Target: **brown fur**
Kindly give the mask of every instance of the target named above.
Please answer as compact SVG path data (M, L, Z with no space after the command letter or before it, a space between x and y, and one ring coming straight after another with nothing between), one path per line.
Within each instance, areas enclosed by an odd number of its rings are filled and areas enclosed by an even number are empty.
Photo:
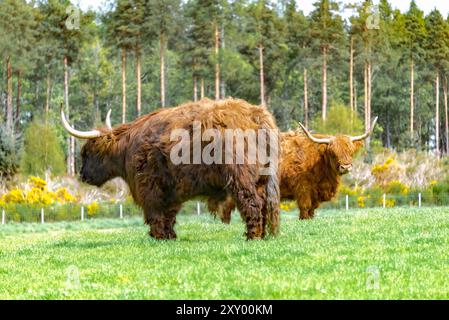
M281 133L281 136L280 183L281 200L295 200L300 210L300 219L310 219L314 217L314 210L318 208L321 202L329 201L336 195L342 173L337 169L341 165L347 165L352 164L352 157L363 144L363 142L351 142L347 136L341 135L334 136L332 142L328 145L315 143L301 133L295 132ZM232 199L227 198L225 202L217 204L211 208L213 212L217 214L224 223L229 223L232 210ZM324 135L315 135L317 138L332 137ZM214 203L213 199L208 202Z
M177 107L161 109L141 117L130 123L121 125L110 131L105 130L102 136L88 140L82 149L83 166L81 172L82 181L99 186L115 177L121 177L127 182L134 200L144 211L145 222L150 225L150 235L158 239L172 239L176 237L174 226L177 214L183 202L197 196L212 197L223 200L228 196L232 197L245 219L247 230L246 234L248 239L262 238L265 234L265 227L267 223L271 233L276 233L279 222L279 190L277 173L272 176L263 176L259 174L260 165L242 164L238 165L224 164L184 164L174 165L170 159L170 151L177 141L170 141L170 135L173 129L187 129L192 137L192 121L201 121L202 130L210 128L221 129L276 129L274 118L265 108L251 105L242 100L230 99L216 102L206 99L197 102L187 103ZM267 195L268 189L276 191Z

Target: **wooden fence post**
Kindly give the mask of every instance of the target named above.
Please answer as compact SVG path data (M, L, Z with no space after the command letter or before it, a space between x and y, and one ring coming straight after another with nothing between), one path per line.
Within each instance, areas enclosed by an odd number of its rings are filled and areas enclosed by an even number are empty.
M383 207L385 210L386 206L386 195L384 192L383 197Z
M348 212L349 209L349 195L346 195L345 198L345 207Z
M200 215L201 213L200 207L200 203L198 200L197 205L197 215Z
M41 224L44 224L45 223L44 212L44 208L41 208Z
M84 221L84 206L81 206L81 221Z
M6 221L6 216L5 211L6 210L2 209L2 225L4 225Z
M123 206L124 205L120 204L119 209L120 215L120 219L123 219Z
M421 208L422 202L422 195L420 192L418 195L418 207Z

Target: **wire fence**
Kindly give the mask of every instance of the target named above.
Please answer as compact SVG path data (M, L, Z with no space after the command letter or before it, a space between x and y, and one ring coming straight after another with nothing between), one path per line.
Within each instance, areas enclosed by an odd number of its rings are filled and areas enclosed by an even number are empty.
M19 204L9 205L4 208L0 207L1 219L1 224L12 222L20 222L43 223L61 221L82 221L94 218L119 218L121 219L133 217L142 217L142 209L131 202L125 203L97 203L88 205L76 204L67 204L61 205L43 206L24 204ZM205 203L195 201L190 201L185 204L181 210L181 214L200 214L208 212Z
M347 210L351 209L370 208L380 208L409 207L434 207L449 206L449 194L444 193L436 194L430 193L391 194L359 195L340 195L333 201L323 203L320 208L329 209L343 209Z
M17 204L9 206L5 208L0 208L1 214L1 224L5 224L11 222L26 222L43 223L61 221L82 221L94 218L120 218L122 219L131 217L142 216L142 209L131 202L124 203L99 203L95 205L69 204L41 207L34 205ZM322 203L320 209L333 209L344 210L370 208L414 207L418 208L425 207L434 207L449 206L449 194L415 193L404 195L381 194L375 195L339 195L335 200ZM180 214L201 214L208 213L207 207L204 202L196 201L190 201L184 204ZM291 209L296 209L296 205L292 205Z

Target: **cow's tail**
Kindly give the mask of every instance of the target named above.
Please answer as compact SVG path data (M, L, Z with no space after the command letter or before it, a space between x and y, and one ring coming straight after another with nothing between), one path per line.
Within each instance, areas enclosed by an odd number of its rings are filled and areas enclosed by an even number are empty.
M268 231L271 235L277 235L279 229L280 219L280 198L279 175L279 161L280 149L278 129L274 129L269 130L271 136L269 137L270 141L270 150L267 151L270 153L270 165L268 175L268 180L266 186L266 219Z

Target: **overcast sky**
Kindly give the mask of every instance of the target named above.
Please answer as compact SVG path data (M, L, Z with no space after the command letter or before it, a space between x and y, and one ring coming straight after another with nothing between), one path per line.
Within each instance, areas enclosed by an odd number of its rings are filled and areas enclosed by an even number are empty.
M443 15L443 16L447 17L449 12L449 0L416 0L416 2L421 9L427 14L428 13L436 7ZM90 8L97 9L101 7L107 0L72 0L73 3L79 3L82 9L86 9ZM390 4L395 8L399 9L403 12L409 8L410 1L406 0L389 0ZM297 0L300 8L307 14L313 9L313 3L317 0ZM354 3L354 0L340 0L340 2L345 3ZM374 0L375 5L380 1Z

